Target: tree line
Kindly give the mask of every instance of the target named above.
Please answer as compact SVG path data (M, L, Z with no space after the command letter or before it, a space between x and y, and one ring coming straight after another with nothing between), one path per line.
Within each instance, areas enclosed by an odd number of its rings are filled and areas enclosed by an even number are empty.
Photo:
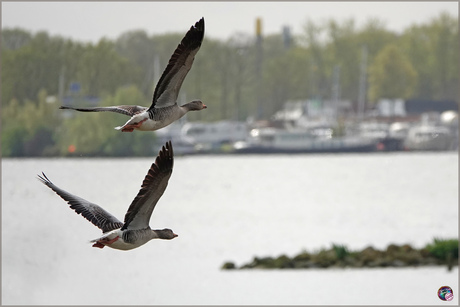
M415 98L459 101L458 84L458 18L447 13L443 13L421 24L415 24L398 33L386 29L384 23L377 19L370 19L362 27L357 27L354 20L350 19L340 23L332 19L317 23L307 20L302 34L290 37L282 33L259 38L246 33L237 33L225 41L206 37L181 90L178 103L198 98L208 105L207 111L188 114L188 120L214 121L224 119L245 120L249 117L265 120L282 107L285 101L300 99L332 99L335 77L339 85L340 98L350 100L356 108L360 95L359 87L363 62L366 82L365 98L367 107L371 107L380 98ZM76 154L92 156L103 155L154 155L151 146L154 133L121 134L112 129L128 119L118 114L70 114L57 109L65 96L71 96L85 104L85 97L98 97L100 105L129 104L150 105L154 86L184 33L149 36L145 30L126 31L115 40L102 39L96 43L84 43L58 36L51 36L46 32L32 33L26 30L4 28L2 32L2 156L50 156ZM70 90L73 84L79 84L77 93ZM77 150L69 152L71 144Z

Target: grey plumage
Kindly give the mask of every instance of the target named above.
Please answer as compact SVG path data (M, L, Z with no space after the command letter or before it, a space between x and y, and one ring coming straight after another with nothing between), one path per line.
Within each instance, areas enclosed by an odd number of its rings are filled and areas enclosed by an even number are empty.
M163 194L168 184L169 179L172 173L174 159L173 158L173 149L170 141L165 144L159 153L155 161L152 165L147 174L137 195L129 207L124 220L124 226L120 229L138 229L142 227L141 225L147 225L153 211L158 201Z
M204 18L201 18L195 25L191 27L175 50L168 63L168 64L158 82L153 94L152 103L148 111L150 112L154 112L154 108L160 108L176 104L179 91L185 78L192 66L196 54L200 48L204 37Z
M168 184L172 171L174 163L172 141L168 141L162 148L159 153L144 179L140 190L129 207L125 216L124 223L119 220L101 207L82 198L74 195L58 187L51 182L44 173L38 175L38 179L66 201L77 214L80 214L89 221L106 233L116 229L127 230L126 235L128 240L131 241L142 235L142 232L151 232L149 225L149 221L152 213L158 201L163 194ZM155 230L159 238L162 238L162 232L169 229Z
M67 109L74 110L82 112L113 112L118 113L132 117L133 116L146 110L148 108L147 107L132 105L122 105L118 106L101 107L83 108L77 108L69 106L60 106L60 109Z
M184 80L191 68L195 57L201 46L204 36L205 25L204 18L202 18L191 27L175 50L157 84L154 91L150 107L124 105L118 106L83 108L79 108L68 106L61 106L60 109L67 109L85 112L114 112L132 117L144 112L148 112L148 118L156 122L161 122L161 124L155 125L150 125L150 127L143 129L136 125L144 118L131 118L132 122L128 123L121 127L117 127L118 130L131 132L134 128L140 130L155 130L167 125L181 117L188 111L202 110L207 107L200 101L196 101L190 102L180 107L177 104L177 100L180 89Z
M84 199L74 195L60 188L55 185L48 179L44 173L42 173L43 176L38 175L38 179L59 195L63 199L69 204L71 209L75 210L76 214L80 214L94 225L99 228L105 233L123 226L123 223L115 217L99 206Z
M131 243L131 244L135 242L140 238L147 235L152 231L150 227L143 229L128 230L124 231L122 237L123 241L127 243Z

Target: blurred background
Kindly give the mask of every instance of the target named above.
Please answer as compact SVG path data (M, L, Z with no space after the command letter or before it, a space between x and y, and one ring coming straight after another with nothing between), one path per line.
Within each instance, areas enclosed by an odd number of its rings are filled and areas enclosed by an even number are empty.
M91 304L174 304L334 305L339 304L458 304L458 43L458 2L81 2L2 2L1 134L2 164L2 304ZM35 179L43 171L60 188L98 204L121 220L162 144L171 138L176 159L169 185L152 214L151 228L170 228L180 236L172 241L155 240L131 252L92 248L88 241L101 235L98 229L70 210L63 200ZM127 104L150 105L155 84L185 32L203 16L206 22L205 40L181 89L178 104L200 98L208 107L158 131L125 133L112 129L129 119L120 114L59 111L60 104L83 107ZM366 259L347 266L334 265L270 270L257 269L257 259L289 260L323 254L327 262L361 257L359 251L367 252ZM437 290L450 285L455 296L451 302L439 300ZM222 270L224 262L239 267L253 263L256 270Z
M7 3L2 4L2 156L152 156L166 140L173 137L181 146L176 153L223 152L338 151L413 150L455 150L458 146L458 3L447 2L391 3L290 3L280 5L273 3L91 3ZM124 104L150 105L154 87L175 48L185 33L202 15L206 21L205 41L180 91L179 104L198 98L210 107L204 112L192 113L175 125L154 133L120 134L110 128L123 124L128 118L118 114L85 114L58 110L59 104L84 107ZM92 133L79 133L90 126Z

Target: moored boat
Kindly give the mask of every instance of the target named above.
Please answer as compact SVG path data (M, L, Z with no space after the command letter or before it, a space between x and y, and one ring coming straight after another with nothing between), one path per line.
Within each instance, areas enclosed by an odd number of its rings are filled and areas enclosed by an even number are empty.
M272 128L252 129L246 141L234 143L234 148L236 153L315 153L338 152L370 152L376 150L376 142L372 140L359 137L350 136L334 137L329 133L319 134L312 130L298 129L291 130Z

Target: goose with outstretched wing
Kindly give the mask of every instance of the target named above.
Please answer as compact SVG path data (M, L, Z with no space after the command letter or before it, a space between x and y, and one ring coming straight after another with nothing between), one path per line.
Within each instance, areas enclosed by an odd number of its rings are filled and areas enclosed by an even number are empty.
M38 176L39 180L51 189L68 203L72 209L102 230L103 235L97 239L91 240L92 246L102 248L106 246L116 249L125 250L135 249L153 239L164 239L169 240L178 236L170 229L154 230L150 228L149 223L152 213L158 201L163 194L166 188L173 169L173 148L170 141L163 146L143 181L141 188L129 207L123 223L101 207L84 199L74 195L58 187L51 182L44 173Z
M164 127L184 116L188 111L199 111L208 107L200 100L194 100L181 106L177 104L178 95L183 82L187 74L191 68L195 57L201 46L204 36L204 28L205 30L204 18L201 18L186 34L172 55L165 70L159 80L154 91L152 103L149 108L141 106L126 105L103 107L83 108L79 108L68 106L61 106L60 109L69 109L84 112L102 112L106 111L120 113L131 117L124 125L114 128L123 132L131 132L135 130L146 131L153 131Z

